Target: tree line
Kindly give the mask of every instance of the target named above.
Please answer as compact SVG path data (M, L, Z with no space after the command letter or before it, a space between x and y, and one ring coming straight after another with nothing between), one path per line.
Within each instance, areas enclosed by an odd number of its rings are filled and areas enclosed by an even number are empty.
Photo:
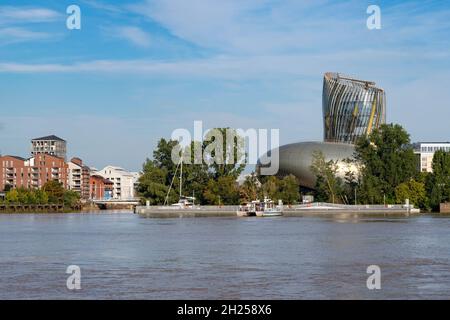
M62 204L68 208L75 208L79 203L80 197L79 193L71 190L65 190L61 182L55 181L48 181L43 185L41 189L35 189L17 188L7 189L5 195L5 199L0 201L0 203L9 204L31 205Z
M266 196L276 201L280 199L287 204L293 204L298 202L300 197L298 180L293 176L288 176L283 178L271 177L256 177L255 173L250 174L242 184L238 185L237 180L245 168L245 163L227 163L219 164L213 161L208 162L204 161L197 165L194 159L194 153L190 152L196 146L205 151L210 143L193 141L186 149L186 153L192 158L183 164L182 187L183 196L194 196L197 204L208 205L234 205L262 198ZM179 200L180 177L180 165L172 160L172 150L179 147L178 141L161 138L153 152L153 159L146 159L137 189L143 203L149 200L151 205L159 205L175 203ZM235 154L235 159L239 158L238 154L244 154L242 137L236 136L231 152ZM224 145L222 149L224 160L228 149L223 140ZM220 132L225 132L225 128L219 128ZM213 150L212 155L217 156Z

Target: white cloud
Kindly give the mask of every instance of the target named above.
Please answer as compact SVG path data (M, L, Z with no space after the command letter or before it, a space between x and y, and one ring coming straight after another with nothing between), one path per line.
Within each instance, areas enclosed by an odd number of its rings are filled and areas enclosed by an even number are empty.
M116 36L124 39L139 47L149 47L151 43L150 37L148 33L137 27L131 26L123 26L119 27L113 28L114 34Z
M83 3L85 3L95 9L106 11L107 11L114 14L118 14L123 12L123 11L119 6L113 5L98 1L94 0L83 0Z
M15 24L20 23L24 23L45 22L54 21L62 17L63 15L53 10L44 8L28 7L0 6L0 24L8 24L12 23Z
M6 44L19 42L32 41L40 40L45 39L49 39L51 36L51 34L44 32L38 32L19 27L10 27L6 28L0 28L0 44Z

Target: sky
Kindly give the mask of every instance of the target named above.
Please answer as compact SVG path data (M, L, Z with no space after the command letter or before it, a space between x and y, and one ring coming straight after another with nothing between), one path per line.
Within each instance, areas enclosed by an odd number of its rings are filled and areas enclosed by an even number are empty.
M192 132L195 120L202 120L204 128L218 127L280 129L280 144L302 141L319 141L323 139L322 116L322 82L324 72L338 72L373 81L387 92L387 122L402 124L411 135L412 141L450 141L450 2L427 0L409 1L245 0L156 0L110 1L98 0L10 1L0 0L0 154L29 156L31 138L54 134L68 140L68 155L80 157L90 166L101 168L110 164L138 171L161 137L169 138L175 129L185 128ZM66 26L67 6L77 4L81 11L81 29L69 30ZM368 6L375 4L381 8L381 29L369 30L366 24Z

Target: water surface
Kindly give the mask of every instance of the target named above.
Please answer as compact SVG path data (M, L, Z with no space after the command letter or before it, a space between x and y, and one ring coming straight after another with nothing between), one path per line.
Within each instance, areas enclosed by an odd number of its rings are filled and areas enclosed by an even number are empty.
M129 213L18 215L0 215L0 299L354 299L450 299L450 219L427 216L412 218L335 220L327 218L203 218L181 219L145 219ZM66 267L77 264L81 269L81 291L71 291L66 288ZM379 265L382 273L382 290L368 290L366 268L370 265Z

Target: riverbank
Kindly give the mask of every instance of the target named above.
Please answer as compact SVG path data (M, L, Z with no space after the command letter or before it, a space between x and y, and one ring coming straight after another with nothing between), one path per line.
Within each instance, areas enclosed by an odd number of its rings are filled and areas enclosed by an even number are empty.
M77 212L81 211L81 206L76 206L75 208L71 207L65 207L64 205L56 204L37 205L37 204L32 205L30 204L0 204L0 214L23 213L62 213Z
M382 206L370 205L360 206L325 204L313 204L309 205L285 206L283 213L284 217L312 217L316 216L333 217L357 217L362 216L378 217L413 216L421 214L420 210L401 206ZM203 206L196 208L191 208L185 209L156 206L136 206L135 213L144 218L184 218L207 217L235 217L239 206Z

